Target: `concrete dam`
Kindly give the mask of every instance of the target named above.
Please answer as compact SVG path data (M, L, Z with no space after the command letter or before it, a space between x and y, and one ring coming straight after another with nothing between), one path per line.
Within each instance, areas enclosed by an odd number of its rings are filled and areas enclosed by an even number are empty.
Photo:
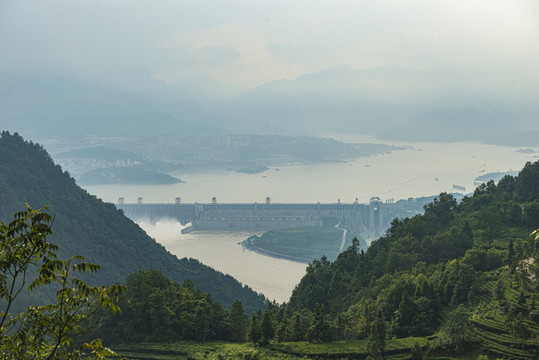
M391 204L384 204L377 198L373 198L369 204L360 204L356 202L352 204L323 204L319 203L309 204L261 203L232 203L228 204L208 203L181 204L177 203L148 204L138 203L134 204L120 203L116 204L117 208L122 210L126 216L134 220L143 220L156 221L162 219L172 219L184 224L192 224L182 232L202 230L219 231L260 231L309 226L322 226L325 219L336 219L341 222L343 226L360 232L375 235L383 233L392 217Z

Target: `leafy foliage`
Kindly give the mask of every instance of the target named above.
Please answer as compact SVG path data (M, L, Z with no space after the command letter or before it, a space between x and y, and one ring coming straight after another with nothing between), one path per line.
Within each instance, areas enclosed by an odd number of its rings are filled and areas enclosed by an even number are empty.
M0 296L2 306L0 310L0 353L4 359L72 359L83 357L103 358L114 353L102 346L100 341L96 340L74 347L73 343L84 329L81 323L100 309L106 309L114 312L118 310L117 301L122 287L117 285L96 287L88 285L72 274L77 273L96 272L101 268L97 265L85 262L82 256L76 256L63 260L57 259L58 246L47 241L47 237L52 234L51 226L53 218L40 210L33 210L28 205L26 211L16 212L13 219L7 226L0 222ZM56 290L56 302L47 305L31 306L18 315L13 312L13 306L22 292L26 291L26 283L30 278L28 273L37 268L37 272L27 289L31 291L39 287L48 286Z
M232 312L228 312L209 295L194 287L193 281L186 281L182 285L169 280L160 270L145 270L130 275L126 282L126 289L119 297L119 305L122 309L122 313L110 314L105 314L102 325L94 331L109 343L165 342L175 340L191 340L202 341L215 340L244 341L247 328L247 316L244 312L242 303L238 300L234 303Z

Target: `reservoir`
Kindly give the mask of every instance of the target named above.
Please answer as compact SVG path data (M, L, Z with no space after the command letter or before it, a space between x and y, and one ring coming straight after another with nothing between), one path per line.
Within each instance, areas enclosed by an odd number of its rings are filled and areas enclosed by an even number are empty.
M175 197L181 197L182 203L210 203L214 196L219 203L245 203L264 202L267 196L274 203L336 203L339 199L344 203L351 203L357 198L360 203L368 203L371 197L378 196L383 200L392 198L397 199L433 195L442 192L451 192L453 185L464 186L467 192L472 192L474 179L478 176L491 172L498 172L521 169L527 161L536 161L538 153L528 154L517 152L517 148L471 143L393 143L407 148L375 156L359 158L349 162L308 165L295 165L271 167L266 172L255 174L247 174L224 170L220 171L204 170L170 174L185 181L185 183L166 185L102 185L86 186L86 190L108 202L116 203L119 197L124 197L126 203L135 203L140 196L145 203L174 203Z

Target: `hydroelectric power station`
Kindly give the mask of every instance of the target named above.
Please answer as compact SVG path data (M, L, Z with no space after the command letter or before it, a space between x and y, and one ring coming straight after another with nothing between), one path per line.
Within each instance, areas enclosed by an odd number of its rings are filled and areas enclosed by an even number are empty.
M173 219L183 224L191 224L182 231L187 232L200 230L219 231L261 231L309 226L322 226L325 219L338 219L343 226L365 234L378 235L383 233L394 216L394 203L384 203L378 198L372 198L369 204L361 204L356 201L350 204L338 202L331 204L312 203L298 204L272 203L268 197L265 203L218 203L214 197L211 203L181 203L178 197L174 203L145 204L140 197L136 203L132 204L125 203L121 197L116 207L124 212L126 216L134 220L142 220L157 221L161 219Z

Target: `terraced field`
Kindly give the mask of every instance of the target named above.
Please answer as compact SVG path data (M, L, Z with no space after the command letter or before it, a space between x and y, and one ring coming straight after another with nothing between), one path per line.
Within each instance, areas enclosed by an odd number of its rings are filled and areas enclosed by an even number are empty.
M508 309L514 308L518 311L522 308L518 302L519 293L512 288L512 281L504 281L505 290L504 293L505 300L502 301L495 299L495 292L496 284L494 280L490 280L483 285L480 292L479 301L479 305L476 310L471 319L475 328L475 333L476 339L480 344L480 348L486 353L493 357L525 359L539 359L539 339L537 331L537 327L527 316L523 316L522 322L516 325L510 326L516 320ZM507 266L499 270L493 271L491 275L491 279L498 279L501 272L508 272ZM534 288L528 286L528 292L524 293L528 303L533 294ZM515 327L520 327L528 331L521 332L515 331Z

